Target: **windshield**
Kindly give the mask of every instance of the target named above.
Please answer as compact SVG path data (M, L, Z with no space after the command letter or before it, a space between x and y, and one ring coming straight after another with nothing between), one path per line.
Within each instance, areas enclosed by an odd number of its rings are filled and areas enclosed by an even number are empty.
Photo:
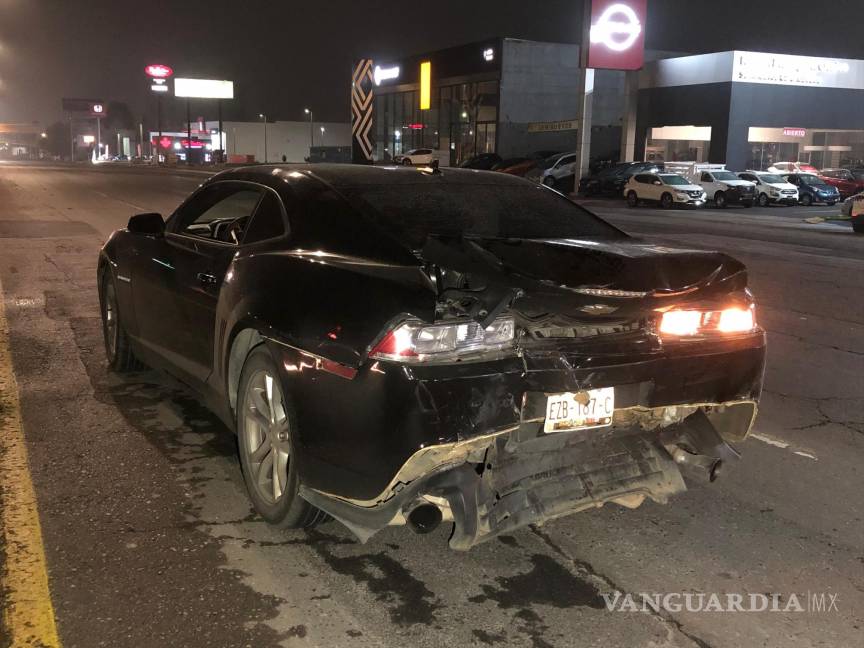
M566 198L542 186L491 184L423 184L412 184L354 186L340 188L341 193L386 231L415 249L421 248L429 235L458 237L547 239L554 238L625 238L625 234Z
M561 156L556 154L552 156L548 157L540 162L537 166L537 168L543 170L551 168L560 158Z
M758 177L762 182L770 184L778 184L787 183L784 179L777 175L771 174L759 174Z
M734 173L727 171L714 171L713 174L716 180L741 180Z
M691 184L687 179L679 175L675 174L666 174L658 176L664 184L672 186L689 185Z
M799 177L802 181L809 185L819 185L819 186L827 184L823 179L815 175L809 174L800 174Z

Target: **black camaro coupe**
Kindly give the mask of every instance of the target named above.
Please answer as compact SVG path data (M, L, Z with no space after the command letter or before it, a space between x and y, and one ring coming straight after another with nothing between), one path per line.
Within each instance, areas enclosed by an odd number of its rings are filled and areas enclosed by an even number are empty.
M550 189L506 174L459 169L268 165L227 170L207 180L165 222L159 214L138 214L108 240L98 258L98 281L107 358L115 371L133 370L144 364L166 370L190 387L236 433L243 476L254 507L266 521L281 527L306 527L332 515L364 541L384 526L404 524L425 533L444 521L454 524L450 547L464 550L495 535L610 502L636 508L648 497L661 503L685 489L681 468L713 482L724 463L739 457L731 444L746 439L756 414L765 361L765 333L756 323L744 265L722 253L664 247L634 239Z

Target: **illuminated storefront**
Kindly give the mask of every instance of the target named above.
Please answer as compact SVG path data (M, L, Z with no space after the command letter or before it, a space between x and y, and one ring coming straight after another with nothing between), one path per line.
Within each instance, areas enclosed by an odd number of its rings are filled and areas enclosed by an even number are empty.
M805 162L819 168L864 165L864 61L737 51L664 59L650 64L640 73L635 148L637 159L725 163L733 169L766 169L777 162Z

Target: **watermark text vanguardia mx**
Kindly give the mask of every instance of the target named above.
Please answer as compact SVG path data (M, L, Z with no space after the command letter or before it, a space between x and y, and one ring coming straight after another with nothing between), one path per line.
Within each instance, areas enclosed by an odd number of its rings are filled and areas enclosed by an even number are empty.
M838 603L838 594L829 592L779 593L717 593L695 592L669 592L665 593L649 592L631 593L615 591L602 594L608 611L617 612L701 612L768 612L791 613L822 613L839 612Z

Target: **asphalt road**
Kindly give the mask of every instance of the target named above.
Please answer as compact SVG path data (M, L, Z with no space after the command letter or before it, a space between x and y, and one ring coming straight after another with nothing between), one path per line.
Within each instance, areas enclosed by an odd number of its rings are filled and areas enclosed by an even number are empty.
M169 212L203 177L148 171L0 165L0 273L31 473L39 504L51 595L61 640L67 648L97 646L460 646L465 645L746 648L758 646L793 648L862 646L864 618L864 239L844 224L805 225L801 219L837 208L674 211L628 209L616 201L588 204L626 231L667 242L730 252L749 264L761 322L770 333L765 396L753 437L739 446L744 459L715 484L696 484L666 507L648 502L635 512L611 505L497 539L463 555L446 547L448 528L420 537L403 528L388 529L363 546L333 521L310 532L276 532L257 519L246 500L232 436L179 386L155 371L120 377L106 373L97 304L94 263L100 243L135 211ZM772 593L784 608L795 593L804 604L807 593L836 595L836 609L779 612L607 611L603 596L615 593Z

